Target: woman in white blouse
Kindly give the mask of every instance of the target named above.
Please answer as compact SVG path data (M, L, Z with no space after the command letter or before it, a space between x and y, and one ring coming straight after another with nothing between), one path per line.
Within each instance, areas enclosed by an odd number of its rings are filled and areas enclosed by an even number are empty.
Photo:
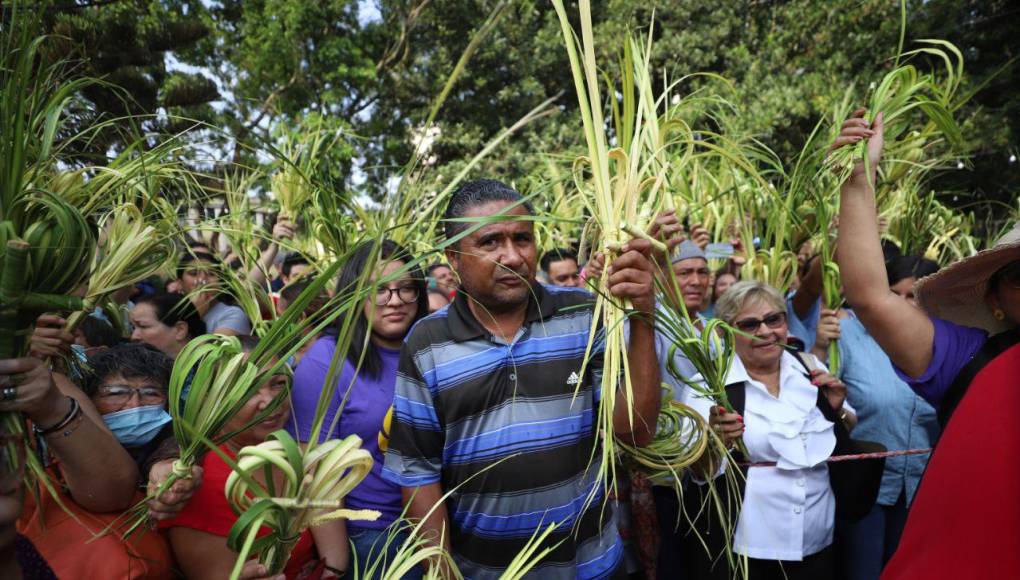
M823 580L835 576L835 555L831 548L834 527L835 499L831 488L826 460L835 448L834 424L824 417L819 405L829 404L849 431L857 421L852 409L845 404L846 386L823 370L819 362L810 355L793 354L787 350L786 302L777 290L761 282L747 281L732 285L716 306L716 316L741 331L735 338L736 355L727 381L729 390L743 388L743 415L728 412L704 399L691 397L687 402L708 417L710 425L731 446L742 436L752 462L773 462L775 466L748 468L740 513L732 540L733 552L747 558L750 578L757 580L776 578ZM730 577L725 558L715 559L714 565L703 567L700 577ZM700 466L703 474L722 471L711 467L720 463L707 456Z

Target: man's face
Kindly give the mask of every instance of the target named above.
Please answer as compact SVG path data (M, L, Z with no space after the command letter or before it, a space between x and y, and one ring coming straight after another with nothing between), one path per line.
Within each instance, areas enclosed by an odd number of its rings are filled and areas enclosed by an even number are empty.
M448 290L456 289L456 281L452 269L446 266L442 266L433 269L431 276L435 279L438 286L443 289Z
M548 272L549 281L554 285L564 287L581 287L578 264L572 257L562 260L549 263Z
M488 310L498 312L512 310L527 302L534 281L537 253L531 221L508 219L483 226L461 240L456 247L446 250L447 259L460 278L461 290ZM509 210L502 211L514 202L500 201L476 205L465 212L465 218L482 218L502 213L508 217L530 215L527 209L519 205Z
M673 268L680 294L687 310L692 313L700 311L704 308L710 282L710 271L706 260L702 258L691 258L674 263Z
M281 279L285 285L302 278L311 268L310 264L298 263L291 266L289 275L283 275L281 272Z

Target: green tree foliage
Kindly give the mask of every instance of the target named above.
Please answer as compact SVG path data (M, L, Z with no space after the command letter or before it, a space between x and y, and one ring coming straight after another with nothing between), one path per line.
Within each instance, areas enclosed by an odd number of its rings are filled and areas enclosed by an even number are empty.
M309 114L320 115L352 134L350 144L335 156L344 183L382 196L390 179L409 158L430 107L474 33L498 4L498 0L226 0L211 2L175 0L121 1L86 7L65 0L52 18L53 30L73 39L90 72L125 86L133 98L129 107L110 93L90 96L98 110L172 113L211 122L218 130L204 136L219 142L223 162L260 163L241 143L273 140L279 125L298 126ZM896 51L899 33L899 3L892 0L804 0L748 2L605 0L596 5L595 21L601 62L615 62L629 32L655 21L654 67L663 73L658 85L698 72L716 73L730 82L720 89L735 108L725 130L760 140L787 160L800 149L814 124L852 87L854 101L864 103L869 85L882 77ZM543 117L502 145L477 171L521 183L549 171L549 161L573 159L580 144L568 65L552 7L545 0L513 0L454 88L437 119L438 134L428 156L437 176L451 175L484 144L544 100L559 94L558 114ZM971 146L973 170L949 168L937 183L961 204L987 198L1014 205L1020 164L1008 162L1020 135L1020 107L1017 67L999 69L1018 53L1020 13L1009 0L908 0L907 49L914 39L936 37L950 40L965 50L968 88L976 88L995 72L1001 73L959 114ZM717 81L701 77L687 79L681 87L690 90ZM173 70L167 67L167 53L193 69Z
M82 96L80 125L87 126L106 119L136 116L125 128L158 134L177 133L193 123L182 123L174 118L181 116L211 122L216 117L210 103L220 97L213 79L199 72L172 70L168 67L168 56L183 52L210 34L208 26L196 17L192 3L177 1L158 2L132 1L88 3L62 0L47 3L42 26L54 37L48 45L48 58L57 59L64 58L79 64L69 70L69 74L99 78L106 83L90 85ZM134 140L117 131L106 131L90 143L90 149L81 151L82 155L104 155L112 148Z
M960 206L969 206L975 203L988 202L992 204L978 216L985 221L988 235L994 235L1017 216L1020 185L1020 109L1020 64L1013 60L1020 57L1020 4L1007 0L943 0L925 4L922 10L924 16L915 30L916 36L944 38L960 46L964 53L968 75L968 87L972 89L982 86L962 113L965 134L970 146L970 162L964 169L950 168L940 174L936 182L938 192Z

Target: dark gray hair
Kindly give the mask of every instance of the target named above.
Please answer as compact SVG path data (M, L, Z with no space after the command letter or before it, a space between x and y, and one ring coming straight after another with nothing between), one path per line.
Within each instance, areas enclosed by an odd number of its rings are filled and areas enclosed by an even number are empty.
M450 220L464 217L469 210L476 206L492 202L502 201L515 203L520 201L522 206L526 208L530 215L534 215L534 210L532 204L524 199L522 195L509 186L499 181L490 179L481 179L464 183L452 194L443 217L444 221L444 232L447 239L451 239L465 230L471 224Z
M88 358L88 362L92 371L86 378L81 388L90 397L94 396L98 389L109 376L119 375L126 379L147 379L152 381L165 391L168 387L174 362L165 353L146 343L136 342L130 342L117 345Z

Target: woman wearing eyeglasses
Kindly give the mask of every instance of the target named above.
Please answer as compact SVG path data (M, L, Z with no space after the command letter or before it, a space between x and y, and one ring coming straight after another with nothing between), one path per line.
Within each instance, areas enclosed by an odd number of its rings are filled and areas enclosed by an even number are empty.
M838 259L847 298L857 316L896 366L899 376L936 409L943 431L914 498L898 548L883 573L883 578L978 578L1002 576L1003 570L1020 570L1020 531L1015 522L1020 510L1016 458L1020 453L1020 423L1015 419L1020 396L1020 222L991 247L918 281L913 290L921 309L911 307L905 299L890 290L885 271L876 216L874 183L881 183L877 168L881 167L885 124L881 113L871 122L864 120L865 110L859 109L845 122L833 148L866 144L870 174L861 161L841 189ZM965 473L980 473L981 485L976 489Z
M171 436L170 417L166 410L168 383L173 362L164 354L148 344L127 343L115 346L90 358L91 373L82 387L83 397L66 398L70 405L63 417L36 421L37 433L43 434L51 452L51 476L55 478L60 495L59 503L46 491L28 497L19 528L36 546L59 577L75 578L90 576L109 578L170 578L172 561L168 546L162 536L151 530L140 530L125 540L116 532L97 538L92 537L120 518L120 512L143 498L139 473L148 473L145 468L150 456L162 439ZM30 383L42 386L40 397L59 397L61 390L45 370L47 381ZM118 494L116 504L96 504L96 490L107 490ZM27 384L15 388L16 400L29 400L32 396ZM130 470L122 466L121 457L125 457Z
M702 411L717 434L730 446L742 437L751 462L773 462L777 465L748 468L739 517L734 528L731 547L737 555L747 557L751 578L830 579L836 573L833 541L835 506L826 460L834 451L836 443L834 419L850 430L857 420L852 409L846 403L846 386L823 370L814 356L789 353L786 344L788 336L786 302L779 291L758 281L742 281L731 286L716 305L716 316L739 330L734 339L735 355L728 379L728 389L741 389L730 394L731 403L742 395L743 413L730 413L704 399L692 397L687 403ZM732 573L723 557L719 562L707 557L700 545L690 559L695 578L730 578ZM702 476L717 475L718 459L706 454L696 472Z
M407 267L414 260L407 251L392 241L384 240L380 245L366 243L357 248L339 275L337 294L352 293L360 286L371 288L356 321L342 370L338 374L321 433L312 433L315 413L337 345L336 333L329 333L317 340L301 360L295 372L292 394L294 421L291 429L297 439L306 442L317 436L320 441L356 434L363 440L363 448L371 452L375 461L371 473L345 499L345 507L353 509L371 509L380 511L383 515L374 522L346 522L346 533L354 547L360 573L386 549L391 554L399 547L404 537L400 536L384 549L389 526L401 516L401 488L381 478L386 440L385 424L393 401L400 347L411 326L428 312L428 298L425 277L419 266ZM368 283L361 280L374 255L374 275Z

